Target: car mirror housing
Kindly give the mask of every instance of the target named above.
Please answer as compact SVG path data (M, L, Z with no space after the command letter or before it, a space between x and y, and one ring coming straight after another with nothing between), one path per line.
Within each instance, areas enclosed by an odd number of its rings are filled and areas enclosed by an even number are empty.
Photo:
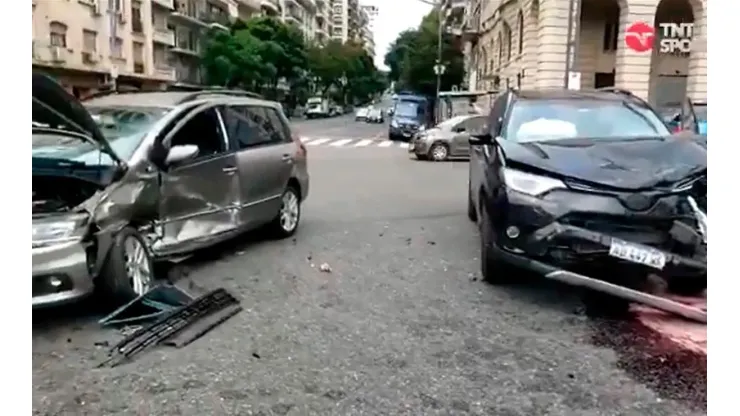
M167 166L183 162L192 159L196 157L199 151L198 145L176 145L169 149L165 162Z
M477 145L489 145L493 143L493 139L489 133L482 133L480 134L475 134L470 136L469 139L469 143L474 146Z

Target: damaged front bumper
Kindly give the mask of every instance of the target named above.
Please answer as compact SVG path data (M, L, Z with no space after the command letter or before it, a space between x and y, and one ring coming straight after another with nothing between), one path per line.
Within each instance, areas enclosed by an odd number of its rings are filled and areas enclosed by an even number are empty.
M78 300L92 293L94 289L93 279L91 275L86 244L80 241L73 241L64 243L32 248L32 304L33 308L53 306Z
M664 278L706 278L705 231L687 224L686 218L691 219L691 212L683 212L679 207L688 198L680 195L669 195L658 199L651 208L637 213L626 208L616 197L608 195L567 192L553 192L543 197L534 197L509 190L493 202L490 214L497 239L498 253L510 261L545 274L558 269L598 269L623 272L638 271L657 274ZM496 204L506 204L508 209L496 209Z

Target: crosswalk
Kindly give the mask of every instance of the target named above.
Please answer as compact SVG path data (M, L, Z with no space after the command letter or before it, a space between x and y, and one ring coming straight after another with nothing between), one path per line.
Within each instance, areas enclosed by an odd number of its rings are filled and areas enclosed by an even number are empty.
M306 137L301 137L302 143L307 146L323 146L337 148L361 148L372 147L389 148L393 147L398 148L408 148L408 143L404 142L394 142L389 140L373 138L344 139L340 138L328 138Z

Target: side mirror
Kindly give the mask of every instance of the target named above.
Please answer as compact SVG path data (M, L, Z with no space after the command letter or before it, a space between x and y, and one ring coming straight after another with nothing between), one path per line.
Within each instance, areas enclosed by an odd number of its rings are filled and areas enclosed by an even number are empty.
M176 145L169 149L167 156L165 160L165 164L169 166L189 160L193 158L198 154L199 150L198 146L194 145Z
M482 134L471 135L469 138L469 144L473 146L489 145L493 143L493 139L490 134L486 133L482 133Z

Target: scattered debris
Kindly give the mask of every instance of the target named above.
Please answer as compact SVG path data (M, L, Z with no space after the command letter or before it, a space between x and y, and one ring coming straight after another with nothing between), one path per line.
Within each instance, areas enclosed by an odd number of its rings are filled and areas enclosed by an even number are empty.
M131 359L132 356L150 347L161 344L182 347L197 339L218 325L242 310L237 299L224 289L216 289L184 305L159 314L155 322L138 330L110 348L107 359L98 365L98 367L114 367Z
M157 318L180 307L187 305L194 300L192 296L175 286L171 285L162 285L156 287L117 309L108 315L99 320L99 324L103 326L113 326L124 325L128 326ZM135 326L135 329L123 328L124 332L132 333L140 328Z
M434 241L428 241L427 244L430 245L436 245L436 242Z
M257 359L261 359L261 357L258 353L254 352L252 353L252 357Z
M328 263L322 263L319 268L320 271L326 273L330 273L333 271Z

